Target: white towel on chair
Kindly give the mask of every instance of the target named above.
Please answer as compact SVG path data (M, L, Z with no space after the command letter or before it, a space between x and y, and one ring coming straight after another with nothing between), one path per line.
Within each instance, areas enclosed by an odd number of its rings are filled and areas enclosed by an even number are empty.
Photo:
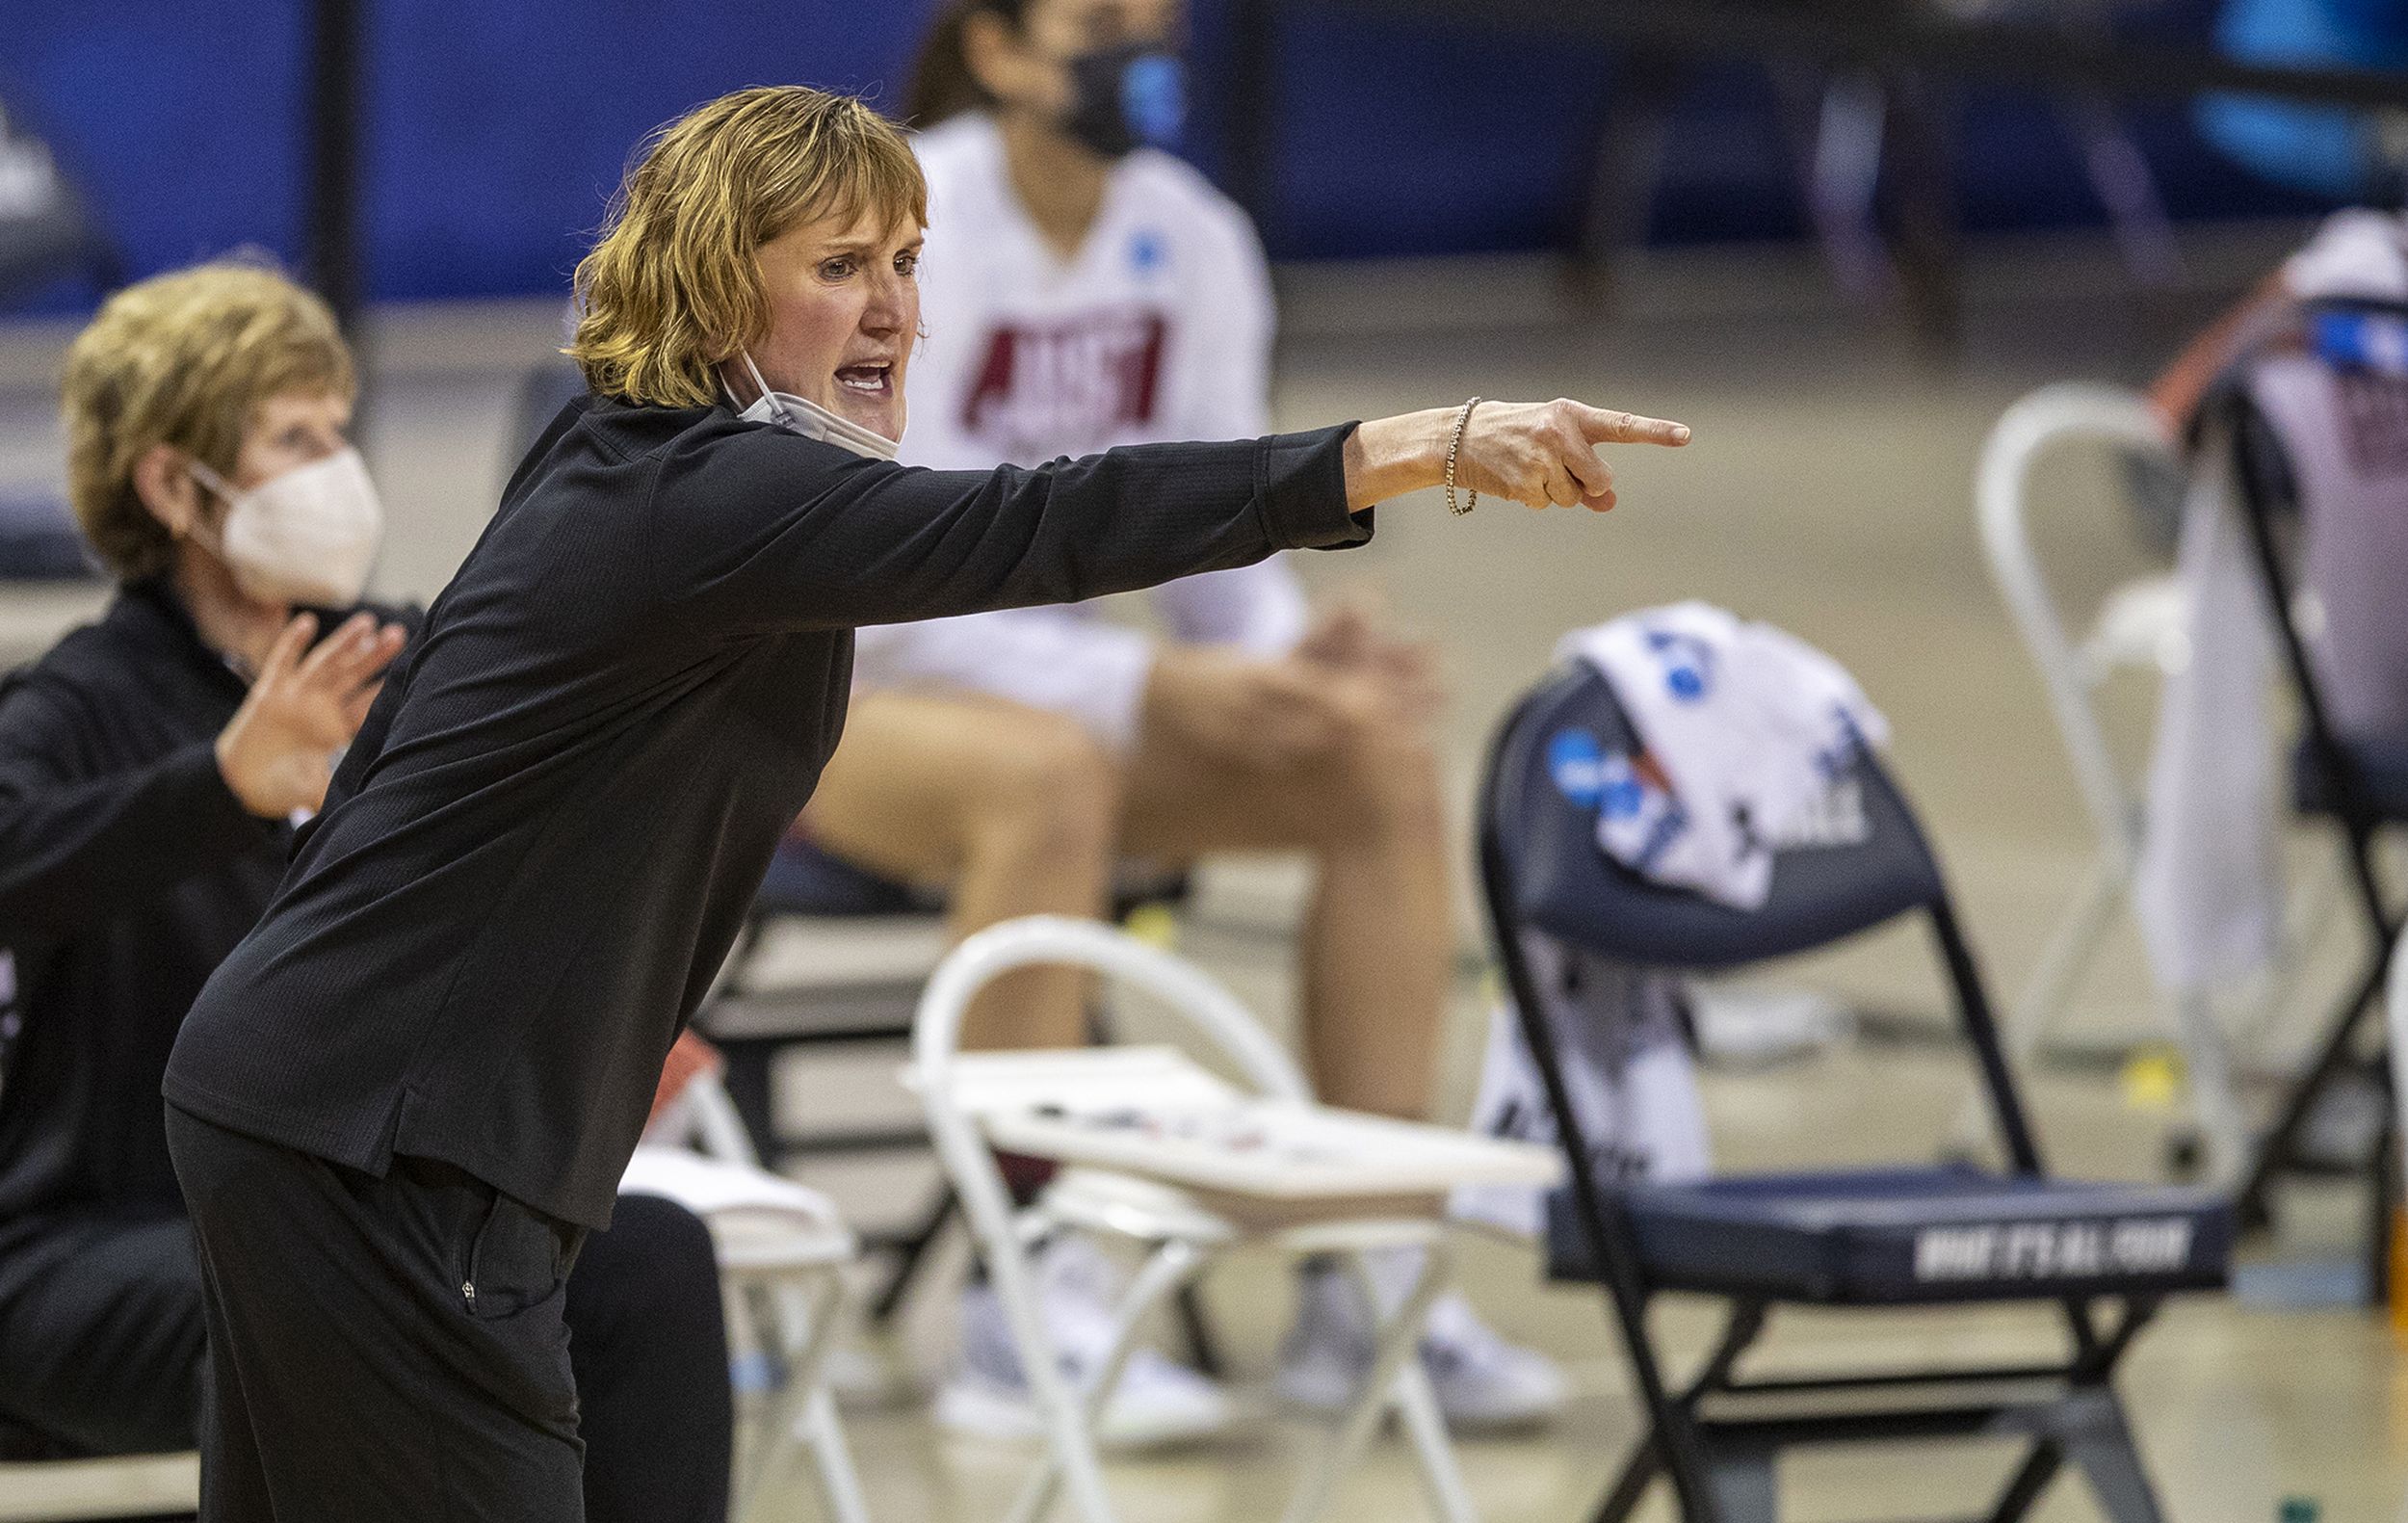
M1815 811L1861 746L1884 746L1889 726L1847 671L1830 657L1779 629L1695 600L1638 612L1563 637L1557 654L1585 660L1608 678L1645 748L1643 755L1592 757L1600 801L1599 843L1614 859L1661 883L1688 888L1737 909L1761 908L1769 889L1773 854Z
M2278 818L2266 685L2273 649L2269 617L2234 491L2230 428L2220 422L2209 428L2191 467L2177 565L2188 600L2186 661L2163 685L2148 780L2146 822L2134 890L2134 908L2155 977L2168 990L2202 991L2264 966L2275 953L2281 922L2281 881L2276 845Z

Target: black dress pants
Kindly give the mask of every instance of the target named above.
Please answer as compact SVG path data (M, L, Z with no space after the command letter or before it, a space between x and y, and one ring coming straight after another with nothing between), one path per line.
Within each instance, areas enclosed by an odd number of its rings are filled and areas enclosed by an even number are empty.
M582 1523L582 1445L563 1310L566 1281L584 1233L534 1211L450 1165L400 1158L381 1179L221 1128L169 1106L169 1144L193 1222L211 1355L201 1422L201 1523Z
M201 1283L189 1221L177 1206L62 1208L0 1225L0 1417L39 1435L56 1457L180 1451L196 1447L206 1369ZM583 1485L588 1523L726 1523L732 1426L727 1350L713 1243L701 1221L671 1200L634 1195L619 1197L611 1230L589 1235L568 1282L564 1311L586 1450Z

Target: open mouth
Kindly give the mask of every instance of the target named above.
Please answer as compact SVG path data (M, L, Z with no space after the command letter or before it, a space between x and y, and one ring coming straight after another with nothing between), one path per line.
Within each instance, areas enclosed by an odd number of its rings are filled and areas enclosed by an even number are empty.
M840 367L835 373L835 379L840 388L848 392L870 397L886 397L892 394L892 367L891 363L877 362Z

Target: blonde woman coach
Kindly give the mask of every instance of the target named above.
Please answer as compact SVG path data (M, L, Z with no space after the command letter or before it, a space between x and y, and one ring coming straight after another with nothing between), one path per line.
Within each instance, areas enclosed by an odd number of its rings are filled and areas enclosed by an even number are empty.
M171 1150L204 1269L213 1382L204 1444L204 1519L577 1519L576 1394L560 1327L561 1286L588 1230L604 1224L667 1048L721 961L776 842L806 800L842 726L854 626L1090 596L1303 548L1363 542L1374 502L1445 481L1536 506L1611 503L1596 441L1681 442L1686 429L1568 403L1447 408L1261 440L1121 449L1036 469L934 473L891 463L919 307L911 277L927 203L909 146L858 100L793 87L744 91L695 109L650 143L578 279L583 314L571 348L593 392L563 412L514 473L491 524L384 685L267 916L211 978L181 1031L166 1080Z

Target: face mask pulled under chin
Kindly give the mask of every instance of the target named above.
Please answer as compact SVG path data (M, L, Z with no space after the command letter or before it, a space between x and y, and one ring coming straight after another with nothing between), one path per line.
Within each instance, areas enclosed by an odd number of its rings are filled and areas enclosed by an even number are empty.
M739 353L759 392L755 402L737 412L741 421L770 423L804 436L818 439L867 459L894 460L899 444L811 401L771 389L746 351ZM735 401L733 390L728 387L731 404Z
M213 536L195 535L226 565L241 591L262 601L339 609L357 604L381 540L381 507L361 456L348 446L322 460L291 469L249 490L239 492L206 465L193 461L192 475L227 503L224 518Z

